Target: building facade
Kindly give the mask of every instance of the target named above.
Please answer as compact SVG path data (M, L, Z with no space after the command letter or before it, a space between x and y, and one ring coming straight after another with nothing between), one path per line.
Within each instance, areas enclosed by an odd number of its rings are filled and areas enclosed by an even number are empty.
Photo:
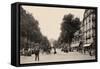
M96 15L95 10L91 9L86 9L83 15L83 20L81 26L82 35L81 38L83 42L84 51L85 50L91 51L89 50L91 49L92 51L91 47L92 47L91 43L92 45L95 41L96 34L95 33L96 24L95 20L96 22L95 18L96 20Z
M85 53L87 50L88 53L95 52L95 45L96 47L95 43L96 37L96 33L95 35L96 29L95 30L96 26L96 14L95 10L91 9L86 9L83 15L83 20L81 21L80 30L76 31L74 35L74 39L73 37L71 45L72 50L76 50L80 51L80 49L82 53ZM81 44L83 45L80 45Z

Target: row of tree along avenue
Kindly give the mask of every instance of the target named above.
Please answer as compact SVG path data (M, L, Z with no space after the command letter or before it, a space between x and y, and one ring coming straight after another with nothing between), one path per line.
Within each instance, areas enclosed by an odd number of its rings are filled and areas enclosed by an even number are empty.
M62 51L66 52L71 51L71 46L72 38L74 37L74 33L78 30L80 29L80 23L81 23L79 18L76 17L76 19L73 14L67 14L69 15L64 15L63 20L63 22L61 24L61 33L59 38L57 42L55 43L57 43L59 48L62 48Z
M58 40L54 40L53 43L54 44L51 44L47 37L42 34L40 30L39 23L39 21L35 19L33 15L29 13L21 7L20 10L20 20L21 18L20 23L20 29L21 27L20 34L20 43L21 43L20 47L20 51L21 55L30 55L34 54L34 51L35 47L39 46L39 48L42 53L46 53L49 54L51 53L51 49L53 48L55 53L57 53L56 50L56 48L60 48L62 50L60 51L69 52L71 51L71 46L72 40L74 37L75 32L79 30L80 30L80 26L81 22L79 18L74 16L75 15L68 13L70 14L65 15L67 14L65 14L62 20L61 26L60 30L61 30L60 36L59 36Z
M44 52L48 54L49 54L51 50L51 48L55 48L54 49L56 52L56 48L61 48L62 50L63 51L67 51L65 52L71 51L71 45L70 47L72 40L73 36L74 38L74 33L78 30L80 29L80 19L76 17L76 19L73 14L64 15L61 25L61 32L59 37L58 40L54 40L53 45L53 47L51 47L51 45L47 37L43 35L42 34L39 27L39 21L34 18L34 16L31 16L33 15L29 13L21 7L20 10L20 19L21 17L20 24L20 29L21 27L20 35L21 39L19 40L21 41L20 44L21 42L20 49L21 55L30 55L35 52L34 51L34 50L37 45L39 46L39 48L43 54Z
M34 51L33 49L37 46L35 45L39 45L39 49L40 48L42 52L50 53L50 47L51 47L49 42L46 36L43 36L41 32L39 27L39 23L38 20L35 19L31 14L26 11L21 7L20 10L20 20L21 18L20 23L20 29L21 27L20 36L20 44L21 42L20 49L21 55L30 55L35 52Z

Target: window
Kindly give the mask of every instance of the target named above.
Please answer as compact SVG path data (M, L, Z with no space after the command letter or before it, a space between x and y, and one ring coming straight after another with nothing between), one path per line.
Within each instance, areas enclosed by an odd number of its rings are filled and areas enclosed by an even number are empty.
M89 17L89 24L91 21L91 14Z
M87 30L89 30L89 24L91 23L87 23Z
M95 22L95 14L93 14L92 17L92 21Z

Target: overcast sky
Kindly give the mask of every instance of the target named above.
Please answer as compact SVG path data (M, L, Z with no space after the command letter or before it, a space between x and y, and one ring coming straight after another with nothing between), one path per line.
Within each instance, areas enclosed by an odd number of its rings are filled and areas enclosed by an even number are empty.
M47 7L43 7L29 6L22 6L26 11L32 14L35 18L35 19L39 21L39 26L43 35L44 35L45 37L46 35L49 40L52 39L57 40L59 36L61 31L60 28L63 16L66 14L70 14L68 13L74 14L75 17L79 17L81 21L83 18L83 14L85 10L84 9L80 9L66 8L61 8Z

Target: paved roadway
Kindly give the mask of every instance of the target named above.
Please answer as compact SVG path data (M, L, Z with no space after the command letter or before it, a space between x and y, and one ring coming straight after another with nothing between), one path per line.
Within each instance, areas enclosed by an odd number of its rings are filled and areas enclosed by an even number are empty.
M82 60L88 60L92 59L91 60L96 58L94 56L90 56L87 54L85 54L85 55L78 52L73 52L65 53L60 51L62 50L58 49L57 50L57 54L53 54L53 50L52 53L48 55L46 54L41 54L40 52L40 61L35 61L35 55L34 54L31 56L20 56L20 61L21 59L20 63L22 64L27 63L35 63L48 62L56 62L59 61L57 62L62 61L69 61Z

